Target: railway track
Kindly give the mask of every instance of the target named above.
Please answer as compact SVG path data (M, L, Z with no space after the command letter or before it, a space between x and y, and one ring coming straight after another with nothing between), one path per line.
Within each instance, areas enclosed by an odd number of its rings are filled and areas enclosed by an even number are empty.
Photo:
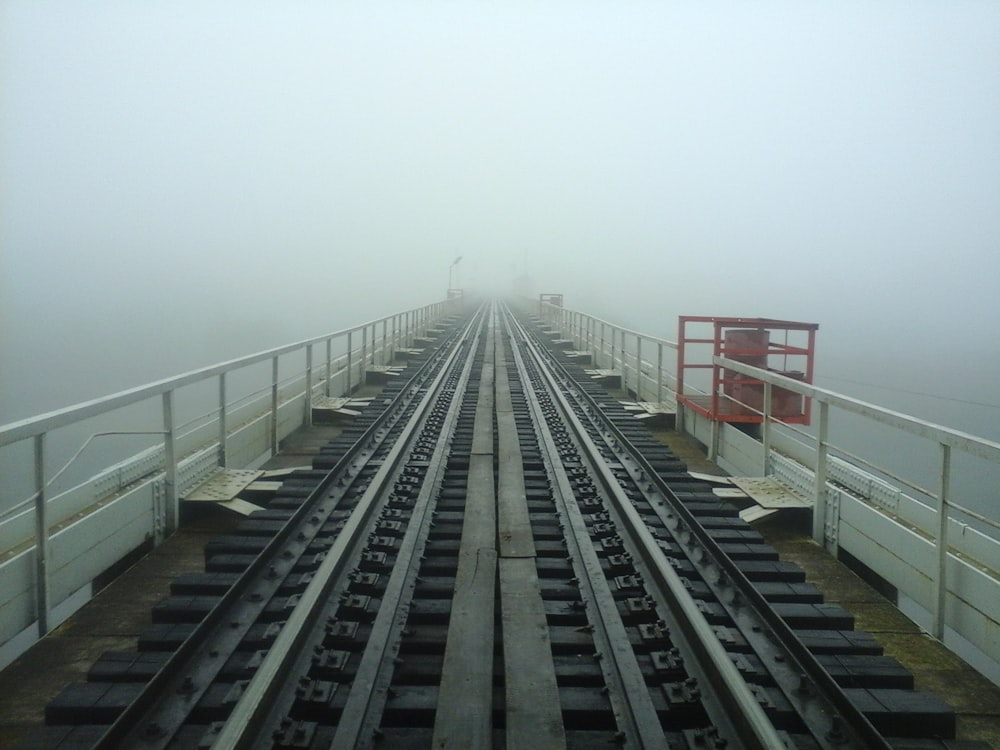
M178 578L134 652L107 654L92 667L89 682L70 685L46 708L47 726L30 747L145 748L660 748L954 748L954 713L933 697L913 690L912 679L837 607L827 605L794 565L783 563L727 502L719 499L579 368L547 345L548 334L499 303L489 303L439 331L439 345L409 364L355 424L317 456L313 469L292 474L266 507L207 547L205 573Z

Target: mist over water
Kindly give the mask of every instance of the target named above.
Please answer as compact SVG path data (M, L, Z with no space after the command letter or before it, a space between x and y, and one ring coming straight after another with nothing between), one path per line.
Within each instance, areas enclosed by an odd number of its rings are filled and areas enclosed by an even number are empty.
M213 2L155 7L103 0L83 6L57 1L11 0L0 5L0 422L5 423L205 365L321 334L443 298L448 285L505 294L525 277L529 293L562 292L569 307L674 340L678 314L760 316L819 322L817 384L1000 441L1000 397L997 393L1000 254L1000 5L912 2L810 6L787 2L745 4L504 4L500 7L294 4ZM843 428L857 445L883 441ZM981 485L982 508L997 508L989 488Z

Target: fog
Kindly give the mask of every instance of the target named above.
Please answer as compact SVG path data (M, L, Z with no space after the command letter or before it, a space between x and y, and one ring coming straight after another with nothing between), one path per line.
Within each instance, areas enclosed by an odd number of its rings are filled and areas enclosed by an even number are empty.
M529 3L89 2L5 0L0 9L0 421L5 422L235 356L323 333L443 298L448 284L489 293L504 293L524 274L531 292L562 292L568 306L673 339L679 314L765 316L818 322L819 382L1000 439L995 374L1000 364L1000 5L992 2Z

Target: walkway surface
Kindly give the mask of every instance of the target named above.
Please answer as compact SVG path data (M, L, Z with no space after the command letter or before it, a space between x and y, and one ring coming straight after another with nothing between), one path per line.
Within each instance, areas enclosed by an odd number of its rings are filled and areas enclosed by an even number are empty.
M89 667L105 650L134 650L136 638L150 623L151 606L167 595L170 582L179 574L203 571L203 547L213 536L230 530L240 517L216 508L187 523L162 546L153 550L93 598L79 612L0 674L0 749L20 747L44 722L44 707L68 682L85 681ZM936 693L956 710L958 717L958 739L985 741L1000 750L1000 689L915 626L873 588L809 539L808 520L802 515L779 513L756 526L784 559L801 565L810 581L823 591L828 602L840 604L856 616L856 628L870 632L881 642L886 652L912 671L918 688ZM268 463L267 468L307 465L319 447L334 437L339 427L316 426L302 430L283 441L282 452ZM661 431L656 434L696 471L722 473L708 461L697 443L672 431Z
M934 693L951 706L957 713L956 739L985 741L1000 750L1000 688L919 628L872 586L814 542L811 537L811 513L807 511L783 511L753 525L778 552L782 560L796 563L805 571L807 580L822 591L826 602L840 605L855 616L855 629L871 633L883 647L886 655L894 658L913 674L917 689ZM701 446L691 438L672 431L663 431L656 434L694 471L718 474L724 473L706 458Z
M203 508L199 516L188 521L164 543L150 552L107 586L73 616L0 673L0 750L23 747L29 736L44 725L44 706L70 682L84 682L89 668L106 650L134 650L138 636L151 624L151 607L168 595L171 581L181 574L204 571L204 547L214 536L230 532L242 517L223 509L211 506ZM282 442L282 451L267 463L264 468L280 468L309 465L313 454L340 431L338 426L320 425L298 431Z

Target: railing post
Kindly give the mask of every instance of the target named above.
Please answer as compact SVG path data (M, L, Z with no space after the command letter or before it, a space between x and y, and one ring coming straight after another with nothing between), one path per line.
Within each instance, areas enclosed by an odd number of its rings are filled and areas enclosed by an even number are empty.
M608 369L614 370L617 363L617 329L612 326L610 329L611 336L610 337L610 368Z
M626 347L626 338L625 331L621 329L621 340L620 344L621 362L620 369L621 373L620 386L625 393L626 397L628 392L627 364Z
M657 404L663 404L663 398L662 391L663 387L663 346L662 342L657 342Z
M622 364L618 364L618 359L617 355L620 350L620 346L618 342L617 329L612 327L612 371L617 366L620 371L623 369Z
M642 340L641 335L637 334L636 338L637 342L636 367L636 401L642 401L641 389L642 385Z
M177 489L177 473L173 394L172 390L163 392L162 400L165 468L164 505L165 524L162 533L162 537L157 539L157 543L162 541L177 528L179 504Z
M600 354L601 360L605 355L605 341L606 327L604 321L601 321L600 349ZM595 362L595 367L600 368L601 364L599 362Z
M359 377L359 383L364 385L365 379L365 375L367 367L367 347L368 337L367 324L362 329L361 363L361 367Z
M825 524L827 512L826 505L827 454L829 403L821 400L817 438L817 455L815 472L813 531L813 540L825 548Z
M347 372L346 385L346 390L345 395L350 396L352 389L352 370L353 364L352 359L353 351L353 331L349 331L347 335L347 351L346 368Z
M326 371L325 369L326 379L324 393L327 398L331 397L332 383L332 338L327 338L326 343Z
M383 365L387 365L389 361L387 358L388 356L387 341L387 319L383 317L382 324L382 342L381 361Z
M36 572L35 593L38 638L44 637L50 629L50 609L49 574L48 567L50 547L48 529L45 466L45 432L34 437L35 484L37 491L35 497L35 566Z
M305 407L306 411L304 421L305 425L312 426L313 383L313 344L308 344L306 348L306 392Z
M218 461L220 467L227 467L228 455L227 394L226 373L224 372L219 375L218 389L219 399L219 427L218 432L219 450Z
M773 395L772 391L773 385L769 382L764 382L763 405L763 416L761 437L762 441L762 476L767 476L768 472L771 438L771 424L772 402Z
M271 407L271 433L270 438L271 456L277 455L278 450L278 418L279 396L278 390L279 374L279 367L278 356L273 356L272 361Z
M940 641L944 640L946 617L947 573L948 546L948 523L949 519L948 502L951 467L951 446L941 443L941 463L939 493L937 548L937 574L934 581L935 595L932 625L932 635Z

